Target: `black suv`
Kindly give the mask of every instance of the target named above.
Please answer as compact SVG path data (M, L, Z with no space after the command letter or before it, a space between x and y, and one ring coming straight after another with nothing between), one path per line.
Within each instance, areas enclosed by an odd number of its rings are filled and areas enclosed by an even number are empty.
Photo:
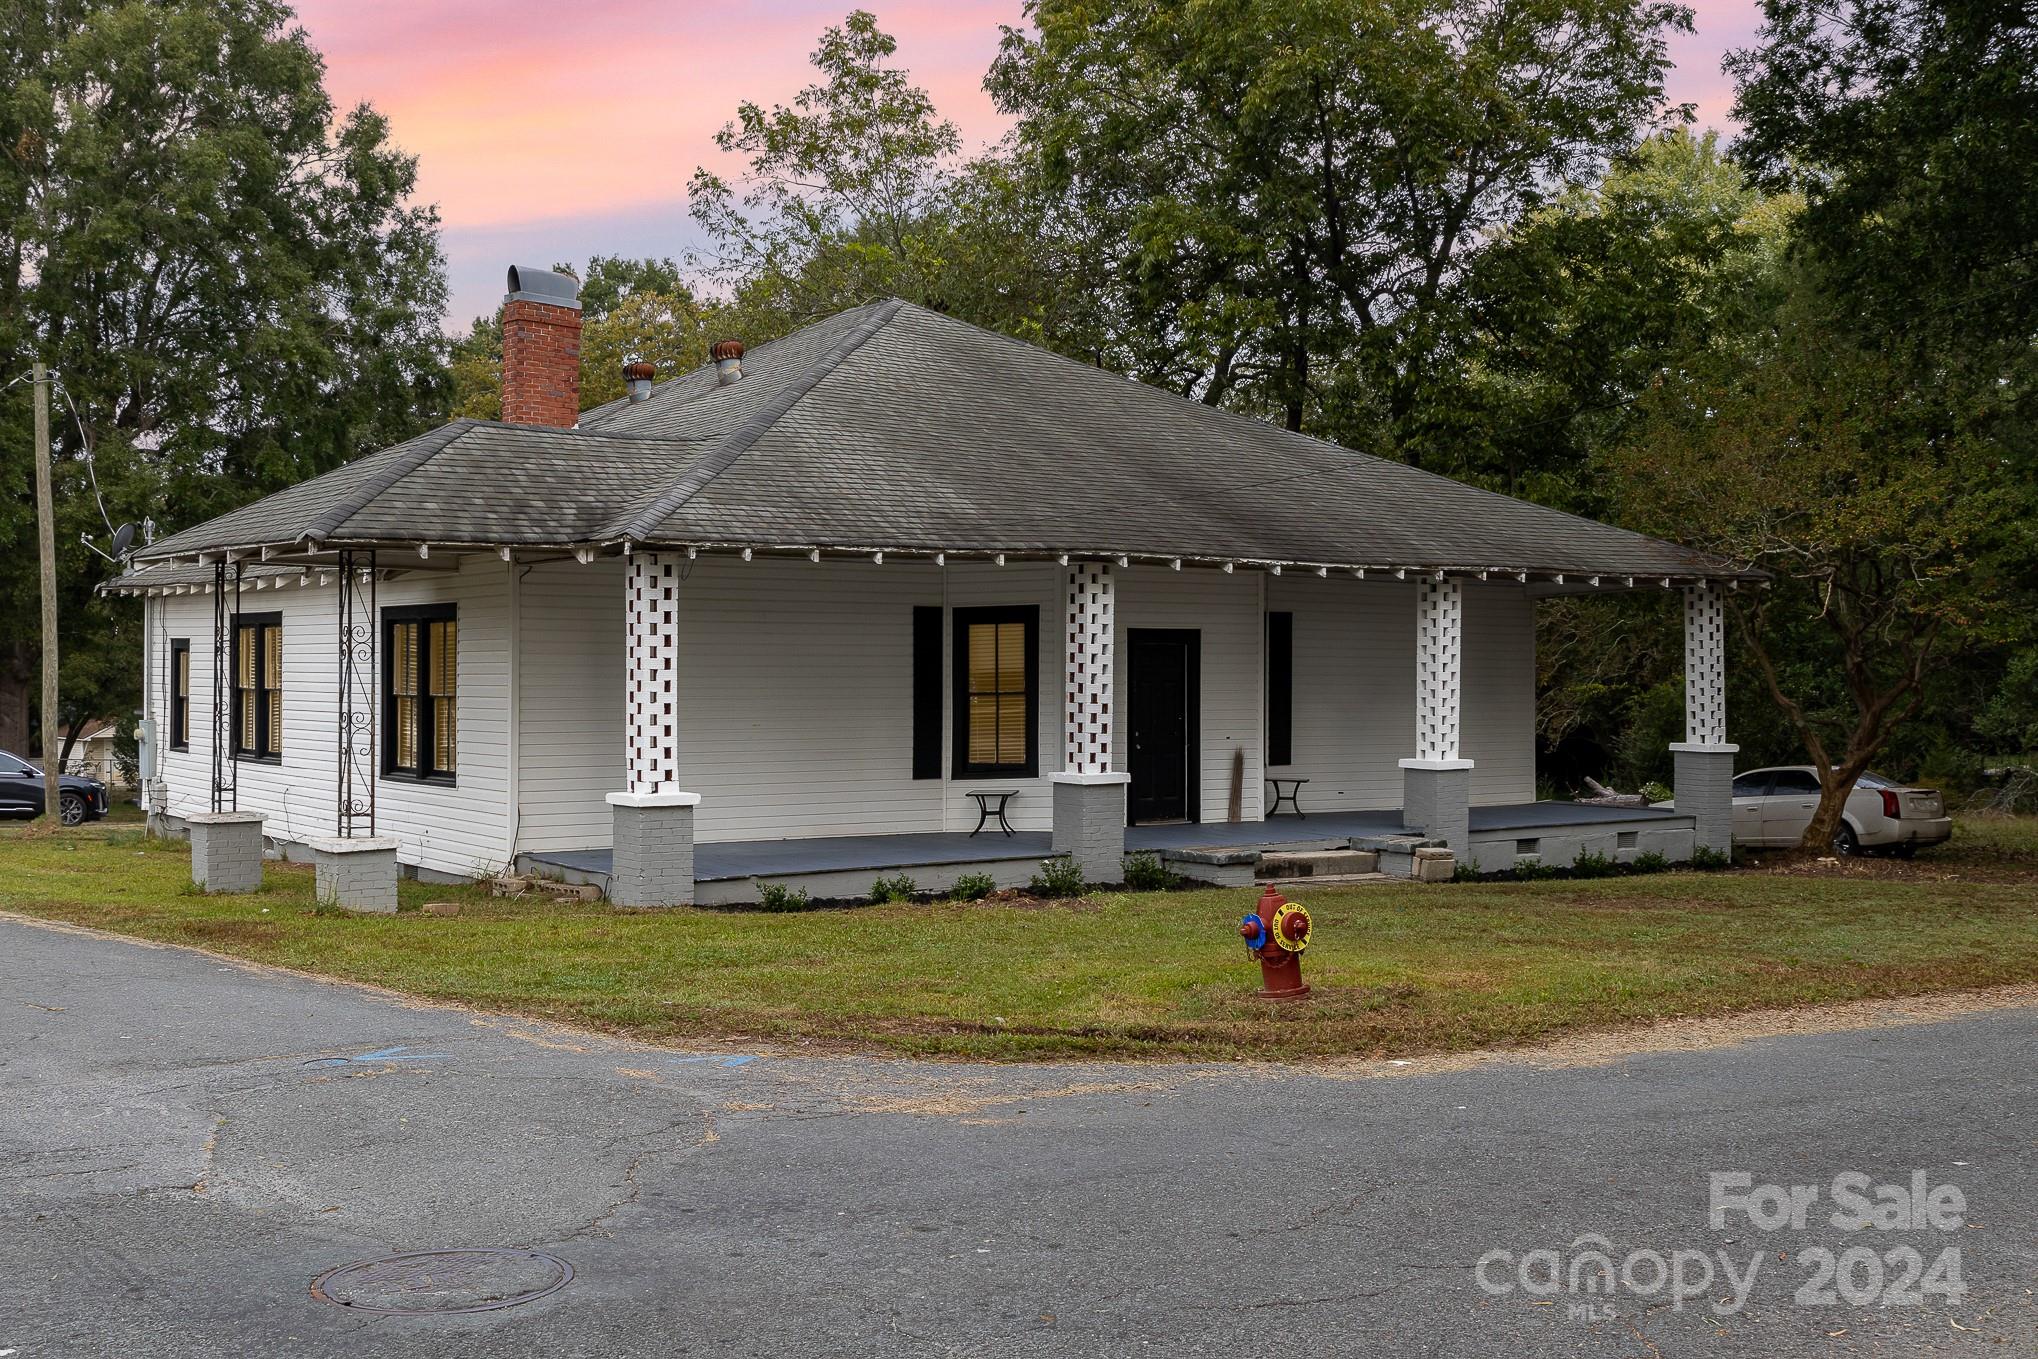
M45 786L42 771L29 762L4 751L0 751L0 816L41 816L45 809ZM95 779L64 775L60 777L59 804L61 823L67 826L76 826L88 820L104 817L110 809L110 797L106 785Z

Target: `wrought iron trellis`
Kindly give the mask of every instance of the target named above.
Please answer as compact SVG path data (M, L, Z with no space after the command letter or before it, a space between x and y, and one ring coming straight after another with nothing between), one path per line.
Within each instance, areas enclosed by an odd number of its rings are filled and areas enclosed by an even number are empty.
M376 685L375 660L377 622L375 552L339 552L339 686L337 832L341 838L372 837L375 832L376 804Z
M212 769L211 811L238 811L237 790L238 765L233 756L232 704L234 648L237 640L243 568L239 560L230 563L222 556L215 564L213 595Z

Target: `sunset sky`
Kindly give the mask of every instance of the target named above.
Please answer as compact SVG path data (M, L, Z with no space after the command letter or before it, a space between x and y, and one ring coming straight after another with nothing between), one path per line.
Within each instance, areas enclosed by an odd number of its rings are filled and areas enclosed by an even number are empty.
M440 206L452 288L451 328L499 305L507 264L583 260L593 253L678 256L694 239L685 211L685 186L696 165L726 166L710 140L744 97L768 104L788 100L812 75L806 61L820 31L856 6L851 0L685 5L663 0L434 0L298 0L301 19L328 60L328 87L343 107L365 99L390 117L398 144L421 157L422 196ZM1005 24L1020 21L1020 0L926 0L896 4L865 1L900 42L899 58L973 148L998 138L1005 126L980 86ZM1724 51L1749 43L1759 19L1756 0L1698 0L1697 34L1677 40L1670 97L1698 105L1700 125L1724 126L1732 89L1718 67Z

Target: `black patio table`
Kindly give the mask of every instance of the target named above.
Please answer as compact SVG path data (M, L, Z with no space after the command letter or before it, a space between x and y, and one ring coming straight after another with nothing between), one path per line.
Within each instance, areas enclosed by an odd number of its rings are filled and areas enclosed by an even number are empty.
M983 829L994 815L1002 831L1008 837L1016 833L1007 820L1006 809L1011 799L1017 795L1018 790L971 790L966 794L976 801L979 809L979 821L970 834L974 836Z
M1268 776L1265 781L1273 786L1275 794L1274 802L1267 815L1276 815L1284 801L1298 817L1306 817L1299 807L1298 798L1300 787L1311 780L1305 777Z

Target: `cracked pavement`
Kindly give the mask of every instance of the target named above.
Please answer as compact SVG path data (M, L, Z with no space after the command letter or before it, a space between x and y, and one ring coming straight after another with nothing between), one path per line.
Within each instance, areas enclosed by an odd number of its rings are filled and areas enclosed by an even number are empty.
M1529 1055L1467 1067L991 1066L798 1056L752 1048L675 1052L8 917L0 920L0 1355L587 1355L1751 1355L2038 1353L2037 1011L2028 1009L1554 1065ZM530 1247L569 1261L573 1282L528 1305L468 1315L374 1316L314 1301L307 1286L323 1270L396 1252L471 1246ZM1589 1232L1614 1249L1763 1255L1765 1273L1740 1311L1653 1297L1483 1292L1474 1265L1489 1251L1571 1250ZM1918 1168L1962 1188L1969 1210L1955 1231L1839 1232L1818 1213L1803 1231L1709 1226L1707 1171L1749 1171L1756 1183L1823 1184L1850 1168L1899 1184ZM1960 1248L1967 1297L1908 1306L1798 1305L1805 1247Z

